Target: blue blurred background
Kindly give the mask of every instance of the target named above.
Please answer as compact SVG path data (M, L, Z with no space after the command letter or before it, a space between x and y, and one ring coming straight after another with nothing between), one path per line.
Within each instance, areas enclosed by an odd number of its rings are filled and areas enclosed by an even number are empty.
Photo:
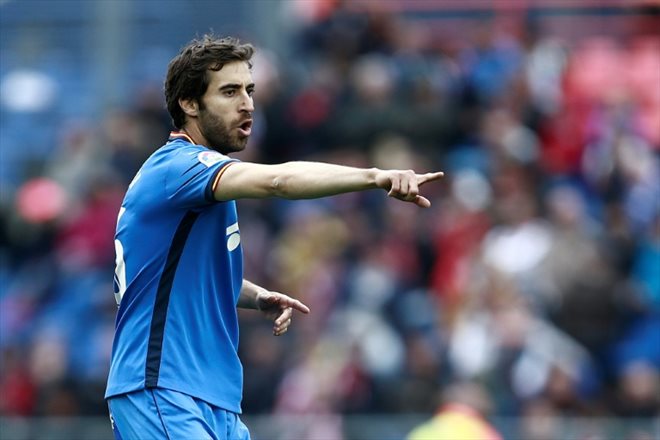
M483 412L508 439L660 439L660 3L653 0L395 0L129 1L1 0L0 9L0 429L1 438L109 438L103 397L116 310L112 289L114 225L124 190L144 159L164 142L171 128L161 90L168 62L189 39L207 32L237 36L258 46L253 72L257 84L255 125L249 147L239 158L268 163L307 159L357 166L446 171L444 182L423 188L434 205L427 211L389 200L379 191L312 201L240 201L239 208L248 279L298 297L312 307L313 315L297 318L286 337L271 338L268 321L242 310L241 353L245 368L244 414L255 438L336 439L403 438L409 430L436 410L445 390L460 384L477 391Z

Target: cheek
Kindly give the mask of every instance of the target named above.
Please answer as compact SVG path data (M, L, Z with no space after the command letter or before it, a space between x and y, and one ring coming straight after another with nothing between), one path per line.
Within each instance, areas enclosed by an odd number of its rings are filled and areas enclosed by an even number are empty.
M230 103L225 100L217 99L209 103L209 109L211 114L216 118L223 121L225 124L229 117L232 108Z
M212 102L208 102L206 107L201 113L201 117L204 121L206 126L216 126L225 124L224 117L225 112L220 108Z

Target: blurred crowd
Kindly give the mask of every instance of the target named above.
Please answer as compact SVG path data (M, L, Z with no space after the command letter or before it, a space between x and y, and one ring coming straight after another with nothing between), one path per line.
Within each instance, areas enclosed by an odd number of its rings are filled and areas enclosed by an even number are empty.
M288 438L342 438L341 414L434 412L444 389L465 383L480 390L485 415L522 420L508 436L533 440L560 438L559 417L611 417L636 421L620 438L650 439L660 404L660 38L643 34L627 38L589 37L568 41L529 24L512 31L487 22L457 37L376 9L355 13L340 6L300 25L287 57L259 47L254 64L256 111L252 140L240 159L271 163L305 159L368 167L445 171L445 181L421 188L434 205L425 211L393 200L376 191L305 201L239 201L239 212L248 280L298 297L312 308L310 316L298 317L285 337L272 338L268 322L254 312L241 311L241 354L245 370L244 412L327 415L312 426L299 426ZM159 84L145 84L129 106L108 112L101 121L59 120L50 155L37 154L3 138L2 153L16 164L4 174L0 222L0 415L105 415L104 391L116 311L112 287L114 225L124 191L143 160L166 140L170 127ZM24 110L3 101L3 124ZM31 130L38 132L44 113L33 113Z

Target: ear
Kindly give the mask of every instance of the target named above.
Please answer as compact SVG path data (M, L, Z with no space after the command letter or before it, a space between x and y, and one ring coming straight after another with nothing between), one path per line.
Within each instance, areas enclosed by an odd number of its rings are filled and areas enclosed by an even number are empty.
M198 114L199 109L198 102L193 99L179 99L178 102L180 106L183 111L187 116L196 117Z

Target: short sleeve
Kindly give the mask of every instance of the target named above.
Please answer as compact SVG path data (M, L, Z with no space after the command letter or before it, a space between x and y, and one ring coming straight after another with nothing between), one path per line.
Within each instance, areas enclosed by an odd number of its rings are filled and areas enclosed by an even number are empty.
M215 179L224 168L231 163L238 161L218 152L195 146L191 148L182 148L177 150L169 161L166 176L165 189L168 199L178 207L189 208L206 205L215 202L213 195L213 187Z

